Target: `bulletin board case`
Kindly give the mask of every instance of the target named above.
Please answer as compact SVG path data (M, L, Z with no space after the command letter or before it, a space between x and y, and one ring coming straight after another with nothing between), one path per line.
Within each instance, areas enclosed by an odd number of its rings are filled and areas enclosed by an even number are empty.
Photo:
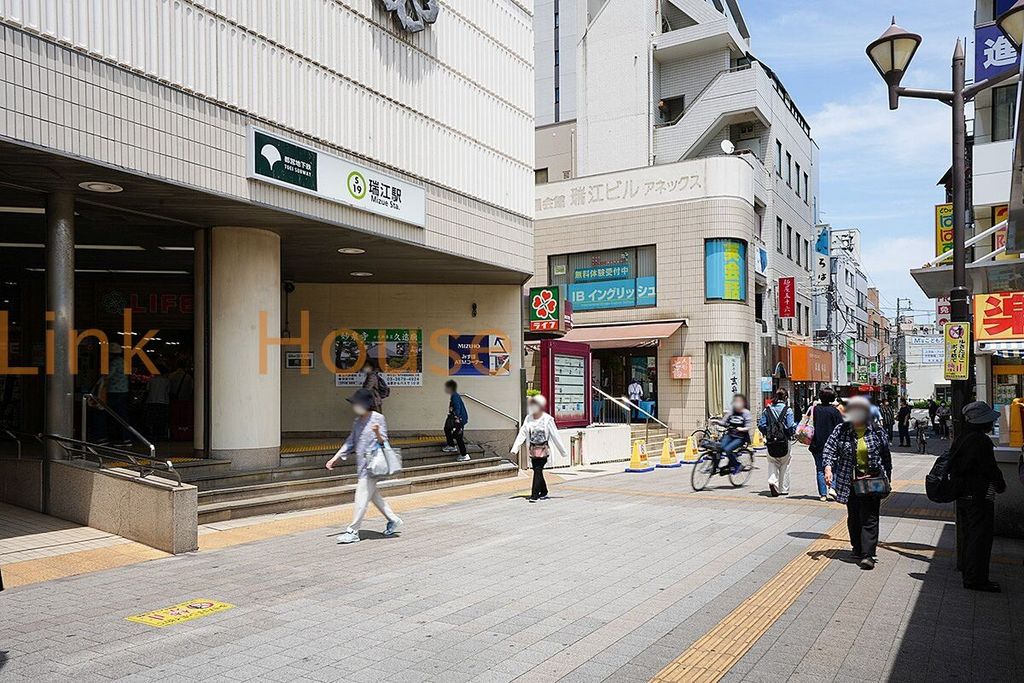
M591 352L589 344L551 340L542 340L540 349L541 363L541 390L548 402L548 411L554 418L559 428L585 427L591 423L592 417L591 382Z

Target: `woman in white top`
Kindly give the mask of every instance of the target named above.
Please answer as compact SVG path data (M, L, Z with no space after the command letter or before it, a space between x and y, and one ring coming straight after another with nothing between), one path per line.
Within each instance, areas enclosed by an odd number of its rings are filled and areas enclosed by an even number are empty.
M353 506L353 519L345 533L338 536L337 541L341 544L350 544L360 541L359 530L369 504L371 500L388 521L383 535L389 537L395 534L402 521L392 510L381 494L377 486L377 479L369 473L367 469L370 456L387 441L387 428L384 416L380 413L373 410L374 398L371 392L365 389L360 389L347 399L351 403L356 417L353 423L352 432L337 453L326 464L327 470L332 470L339 459L346 460L351 452L355 451L358 481Z
M541 394L529 397L527 403L528 413L510 450L511 455L517 455L520 448L524 443L528 443L531 466L533 470L533 482L530 502L547 499L548 491L543 472L550 455L550 444L554 444L557 449L564 457L567 453L565 446L561 440L553 417L545 412L546 400Z

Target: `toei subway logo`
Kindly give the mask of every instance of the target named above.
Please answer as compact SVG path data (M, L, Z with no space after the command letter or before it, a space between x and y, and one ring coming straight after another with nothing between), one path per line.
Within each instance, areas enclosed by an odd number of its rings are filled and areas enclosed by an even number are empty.
M411 33L423 31L428 25L435 22L439 13L440 5L440 0L381 0L385 10L392 12L405 30Z

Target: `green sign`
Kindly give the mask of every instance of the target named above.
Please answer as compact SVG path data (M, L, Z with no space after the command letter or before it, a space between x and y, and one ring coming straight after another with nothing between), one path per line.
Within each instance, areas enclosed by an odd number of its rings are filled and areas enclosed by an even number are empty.
M375 361L380 368L389 386L422 386L423 380L422 352L423 344L423 334L421 329L390 328L386 329L356 329L338 331L333 347L333 362L335 366L337 387L362 386L365 378L362 368L369 359Z
M317 166L318 156L317 152L268 135L256 129L253 135L255 157L254 174L313 192L317 191Z
M528 304L529 308L529 332L554 332L563 329L562 318L562 302L560 289L557 285L547 287L536 287L529 290Z

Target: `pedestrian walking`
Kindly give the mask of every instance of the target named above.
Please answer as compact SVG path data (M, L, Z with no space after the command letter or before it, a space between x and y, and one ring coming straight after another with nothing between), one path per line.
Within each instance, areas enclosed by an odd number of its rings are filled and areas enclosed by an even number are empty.
M882 399L880 408L882 425L887 438L891 444L893 437L893 430L896 420L896 414L888 399Z
M854 397L847 402L846 421L835 429L825 444L823 460L826 485L834 491L835 499L847 505L847 523L854 557L858 559L860 567L865 570L873 570L877 561L876 553L879 535L879 517L881 498L887 495L892 468L892 461L888 443L883 432L870 418L870 402L862 397Z
M123 426L121 422L127 423L129 418L129 398L130 386L129 379L124 370L123 347L117 343L109 343L109 363L108 372L101 377L98 389L95 393L106 405L110 414L105 416L106 432L105 441L115 445L128 446L132 444L129 433Z
M543 471L549 458L552 443L562 456L567 456L567 451L560 437L553 417L545 412L546 400L544 396L538 394L528 398L527 405L528 413L510 450L511 454L515 456L524 443L528 445L531 467L533 471L533 479L530 502L548 499L548 491Z
M634 419L640 419L642 415L639 410L645 395L642 383L638 378L634 377L627 388L627 394L630 401L635 407L630 408Z
M444 430L447 445L441 450L446 453L459 453L458 461L470 461L464 438L464 430L469 420L468 412L463 399L459 393L457 383L453 380L447 380L445 384L445 390L449 397L448 411L444 426Z
M792 410L788 404L788 392L780 389L775 393L773 402L763 412L758 422L758 426L764 435L768 454L768 484L771 496L788 495L790 487L790 466L792 458L790 441L796 431L796 424Z
M963 410L965 425L962 433L958 434L952 445L951 478L957 483L960 494L956 502L957 568L962 574L964 588L983 592L1000 592L1000 586L988 578L994 530L994 510L995 494L1006 491L1006 483L995 459L993 443L989 435L1000 414L984 402L978 401L968 404Z
M812 408L812 419L814 434L809 449L815 462L817 483L819 498L822 502L827 501L828 487L825 482L823 459L823 452L827 441L835 429L843 423L843 416L836 405L836 392L832 389L827 387L820 390L819 395L819 403Z
M929 398L927 405L929 420L930 424L933 429L936 427L936 418L939 406L934 398Z
M906 398L902 398L900 408L897 414L897 421L901 447L910 447L911 445L909 432L912 410Z
M169 439L169 431L171 392L171 384L169 379L163 372L166 368L162 360L158 360L156 364L158 372L150 377L147 386L145 402L145 414L146 430L148 434L154 441Z
M372 399L372 411L382 413L383 401L389 397L390 393L390 388L386 382L382 373L376 361L368 358L363 368L364 378L362 388L370 392Z
M950 437L949 421L951 416L951 410L947 403L943 403L938 406L936 418L938 421L938 429L940 438L946 439Z
M387 520L384 536L389 537L395 534L402 521L392 510L380 492L377 480L368 470L369 459L378 448L382 448L388 440L387 427L384 415L373 409L374 397L368 389L359 389L348 400L355 415L351 432L339 451L326 463L326 468L331 471L339 460L346 460L350 454L355 454L356 462L357 485L353 506L353 518L346 531L337 537L338 544L350 544L360 541L360 529L370 501L374 504Z

